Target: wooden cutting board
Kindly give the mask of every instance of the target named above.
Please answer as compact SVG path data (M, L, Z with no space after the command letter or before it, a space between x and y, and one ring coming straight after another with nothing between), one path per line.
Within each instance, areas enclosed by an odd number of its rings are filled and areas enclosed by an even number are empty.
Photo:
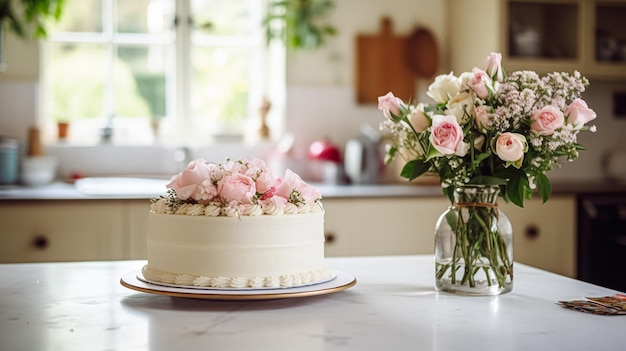
M356 70L357 102L363 104L378 104L378 97L391 92L396 96L407 102L414 99L416 87L416 75L407 62L407 46L408 36L398 36L393 34L391 19L384 17L381 21L380 33L373 35L358 35L356 39Z

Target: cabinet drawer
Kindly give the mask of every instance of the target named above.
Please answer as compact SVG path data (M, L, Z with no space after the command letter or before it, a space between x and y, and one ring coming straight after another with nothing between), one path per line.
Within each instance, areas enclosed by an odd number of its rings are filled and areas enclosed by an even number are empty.
M396 255L405 254L432 254L434 250L434 230L436 221L441 214L449 205L449 201L443 197L437 198L381 198L327 199L323 200L325 211L326 256Z
M76 261L87 260L103 260L122 259L126 257L124 231L126 217L123 203L116 201L86 201L43 202L23 202L0 205L0 262L6 263L13 262Z

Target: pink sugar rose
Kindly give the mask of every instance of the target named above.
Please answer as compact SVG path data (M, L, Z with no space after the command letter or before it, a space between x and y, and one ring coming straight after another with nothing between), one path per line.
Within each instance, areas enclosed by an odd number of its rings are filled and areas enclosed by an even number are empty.
M502 82L504 78L503 68L501 63L502 59L502 54L493 52L486 58L485 65L485 70L488 75L493 79L499 82Z
M432 121L432 129L429 138L430 142L435 149L443 155L451 155L456 153L459 146L462 142L463 136L463 132L455 116L434 115Z
M587 104L583 99L577 98L567 107L565 113L567 116L567 123L574 125L574 129L580 129L588 122L595 119L597 115L593 110L588 108Z
M403 104L402 100L396 97L390 92L385 95L378 98L378 109L382 111L384 116L388 119L392 119L392 115L399 117L400 115L400 106Z
M249 177L242 174L237 173L230 175L226 175L218 182L217 187L218 193L223 203L230 203L234 202L245 205L247 204L251 204L256 192L255 182Z
M492 84L492 80L486 72L481 70L477 68L473 68L471 77L468 83L469 85L476 93L481 99L486 99L489 95L489 88Z
M506 132L501 134L496 140L495 151L499 158L507 162L507 165L512 164L517 168L520 168L523 162L524 154L528 149L528 145L524 136L517 133Z
M197 200L201 200L205 199L208 192L203 186L203 182L207 180L210 181L211 167L204 159L197 159L189 163L185 169L178 174L173 176L170 181L166 186L169 189L173 189L176 193L177 197L184 200L191 198Z
M535 112L531 117L531 129L535 131L540 135L552 135L555 130L563 126L564 122L564 113L557 108L553 106L545 106L545 107Z
M267 167L264 161L258 158L254 158L249 162L247 164L247 170L245 174L254 180L257 192L264 193L276 185L276 178L273 174L271 170Z
M290 198L291 194L295 191L299 192L301 197L304 201L308 203L312 203L321 197L321 195L318 190L303 181L300 176L295 173L289 169L285 170L285 176L283 179L279 179L278 185L275 187L276 191L275 195L288 199Z

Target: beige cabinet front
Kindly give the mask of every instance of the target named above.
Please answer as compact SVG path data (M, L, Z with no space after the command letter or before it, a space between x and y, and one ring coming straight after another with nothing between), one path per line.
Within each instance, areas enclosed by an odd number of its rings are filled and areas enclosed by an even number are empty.
M91 201L79 200L73 201L4 202L0 204L0 262L4 263L103 260L126 259L125 224L126 214L122 201Z
M407 254L434 254L434 230L437 219L449 205L449 201L444 197L391 198L364 198L324 199L325 216L326 256L392 255ZM574 277L576 273L576 201L574 196L555 196L544 204L538 199L527 201L524 208L500 202L500 208L511 221L514 234L514 261L526 264L560 274Z

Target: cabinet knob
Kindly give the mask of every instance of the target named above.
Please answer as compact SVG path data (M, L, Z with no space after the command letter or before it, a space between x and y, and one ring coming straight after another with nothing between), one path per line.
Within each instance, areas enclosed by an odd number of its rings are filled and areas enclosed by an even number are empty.
M46 236L42 235L38 235L33 239L32 243L34 247L41 250L45 250L49 245L49 240Z
M330 232L326 233L325 232L324 238L325 236L325 242L326 244L330 244L334 242L336 239L336 237L334 233Z
M533 224L531 224L527 226L525 230L525 234L526 238L533 240L538 238L540 234L540 230L538 226Z

